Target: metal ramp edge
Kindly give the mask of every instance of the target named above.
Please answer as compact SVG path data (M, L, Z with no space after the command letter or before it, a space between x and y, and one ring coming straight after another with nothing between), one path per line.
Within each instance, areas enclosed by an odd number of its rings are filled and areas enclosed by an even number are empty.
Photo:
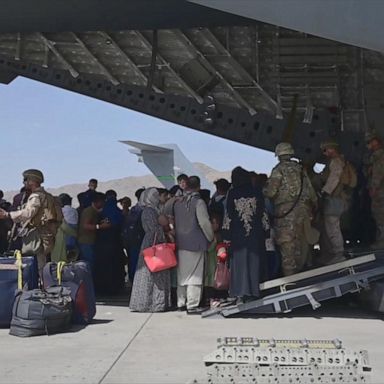
M307 271L302 272L289 276L267 281L260 284L260 289L261 291L284 286L304 280L317 276L323 275L348 268L354 267L372 262L376 260L376 254L370 253L341 262L334 264L312 269Z
M202 313L203 318L224 318L243 313L250 314L270 314L287 313L296 308L311 305L313 310L317 309L321 306L320 302L334 298L340 297L348 293L352 293L359 292L363 289L368 289L370 282L384 278L384 265L376 266L360 272L356 272L353 267L340 270L341 273L346 272L346 275L336 278L332 278L321 282L289 290L283 288L281 292L266 296L256 300L241 304L210 309Z

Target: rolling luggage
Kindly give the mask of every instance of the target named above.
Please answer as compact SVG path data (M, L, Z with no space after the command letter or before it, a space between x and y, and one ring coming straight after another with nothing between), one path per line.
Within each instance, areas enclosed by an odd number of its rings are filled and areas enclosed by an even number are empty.
M20 252L16 251L14 256L0 256L0 327L9 327L12 316L12 309L15 297L18 290L30 290L38 287L38 270L36 256L30 256L22 257Z
M69 329L71 325L72 307L72 302L69 289L64 287L53 287L46 290L35 289L30 291L19 291L16 296L13 307L11 324L9 333L14 336L27 337L41 335L49 335L54 333L63 332Z
M73 314L72 321L77 324L86 324L90 323L96 313L96 299L91 271L88 263L81 261L72 263L58 262L59 263L53 262L47 263L43 270L43 283L45 288L56 286L61 286L69 288L71 292L71 296L73 303Z

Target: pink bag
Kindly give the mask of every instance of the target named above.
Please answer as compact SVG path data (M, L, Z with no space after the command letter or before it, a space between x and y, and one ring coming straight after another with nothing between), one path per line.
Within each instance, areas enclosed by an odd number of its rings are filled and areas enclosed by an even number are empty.
M218 262L216 267L214 279L214 287L219 290L227 290L229 289L230 279L230 272L227 264L228 263Z
M142 254L143 252L144 260L148 268L152 272L157 272L175 267L177 264L177 260L175 252L176 247L174 243L160 243L148 248L143 249ZM156 235L153 242L156 243Z

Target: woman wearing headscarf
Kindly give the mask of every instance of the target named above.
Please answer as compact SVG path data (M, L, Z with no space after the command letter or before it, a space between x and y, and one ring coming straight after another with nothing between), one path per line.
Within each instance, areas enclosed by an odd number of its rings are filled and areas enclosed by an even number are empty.
M142 312L161 312L170 309L170 294L171 290L170 285L170 270L151 273L147 267L142 252L140 252L138 263L133 283L130 304L129 304L131 311ZM140 204L143 209L141 217L143 229L145 233L141 247L141 251L146 248L153 246L151 245L165 242L165 237L163 229L159 222L159 211L160 197L157 188L148 188L143 192L140 200Z
M225 239L230 241L231 256L230 263L230 272L231 276L229 293L231 297L239 299L239 302L253 299L259 297L260 267L260 261L264 259L265 245L265 235L263 226L264 208L264 199L260 187L253 187L251 181L250 173L241 167L236 167L232 172L232 189L228 191L226 215L224 219L223 227L225 230Z

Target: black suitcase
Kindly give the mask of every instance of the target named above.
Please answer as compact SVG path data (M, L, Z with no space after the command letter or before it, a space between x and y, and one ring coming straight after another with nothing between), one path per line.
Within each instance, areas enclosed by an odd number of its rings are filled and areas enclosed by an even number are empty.
M30 256L22 257L19 254L20 260L20 266L18 260L15 256L2 255L0 258L0 327L9 327L12 316L12 309L16 293L17 293L19 289L30 290L38 287L38 270L36 256Z

